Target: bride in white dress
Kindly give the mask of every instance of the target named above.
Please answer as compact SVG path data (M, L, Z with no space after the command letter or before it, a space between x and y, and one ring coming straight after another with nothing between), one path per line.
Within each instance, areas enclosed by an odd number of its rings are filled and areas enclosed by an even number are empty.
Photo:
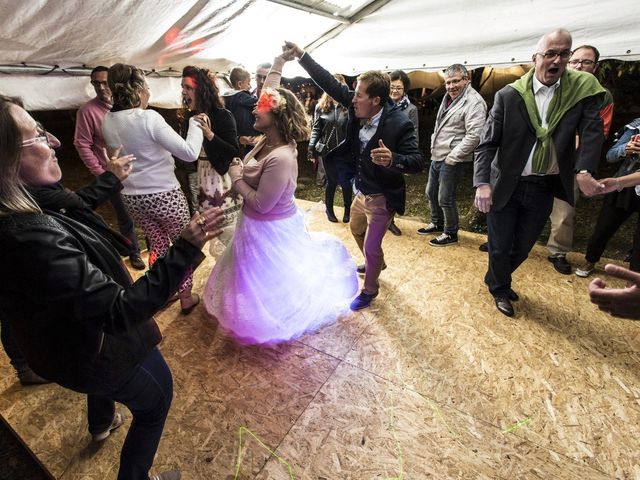
M207 310L225 331L243 344L271 344L289 340L333 322L341 314L348 311L350 302L359 291L355 263L339 239L324 233L312 233L307 230L303 213L296 207L294 199L298 170L296 142L308 138L309 127L304 108L291 92L278 86L284 59L276 57L255 110L255 128L265 134L244 160L235 159L229 170L235 191L243 197L244 203L232 240L216 263L205 288L205 303Z

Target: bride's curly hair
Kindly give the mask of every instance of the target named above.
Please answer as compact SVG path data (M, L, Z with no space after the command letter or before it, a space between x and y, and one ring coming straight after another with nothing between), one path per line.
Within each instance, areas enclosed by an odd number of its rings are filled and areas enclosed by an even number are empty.
M140 93L144 88L145 76L142 70L132 65L117 63L110 67L108 73L108 84L112 94L114 110L124 110L138 107L141 104Z
M280 87L274 90L280 95L282 100L280 101L281 107L272 109L271 112L273 116L275 126L287 142L294 141L298 142L308 140L310 133L309 119L303 106L295 95L289 90ZM263 95L266 93L263 89Z

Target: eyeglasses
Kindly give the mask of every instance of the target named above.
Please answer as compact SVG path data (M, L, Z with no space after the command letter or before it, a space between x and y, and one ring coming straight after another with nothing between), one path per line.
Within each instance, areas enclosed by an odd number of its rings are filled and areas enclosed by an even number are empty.
M266 75L257 75L255 76L256 80L266 80Z
M21 143L20 146L22 148L28 147L40 143L44 143L46 142L49 147L52 147L50 140L49 134L41 125L37 125L36 129L38 134L37 136L31 139L26 140Z
M543 57L547 60L555 60L558 56L562 59L567 59L572 55L572 51L570 50L564 50L559 52L552 50L548 50L543 53L537 52L536 54L541 56Z
M404 91L404 87L391 86L390 89L390 91L401 92L399 91Z
M101 86L106 87L107 87L108 83L109 82L105 81L91 80L90 83L95 87Z
M574 66L581 65L585 67L588 67L593 65L597 62L589 59L581 60L574 59L569 61L569 65Z

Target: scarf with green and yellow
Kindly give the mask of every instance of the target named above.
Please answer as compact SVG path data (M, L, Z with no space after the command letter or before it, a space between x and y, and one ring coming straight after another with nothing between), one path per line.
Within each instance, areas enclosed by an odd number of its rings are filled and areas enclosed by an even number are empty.
M533 157L532 170L533 174L543 174L547 172L550 164L552 143L552 136L556 128L565 114L579 102L584 99L605 92L595 76L589 73L566 69L560 80L560 84L556 90L547 110L547 127L542 127L533 91L533 76L536 69L532 68L521 78L509 85L522 96L531 123L536 133L536 143Z

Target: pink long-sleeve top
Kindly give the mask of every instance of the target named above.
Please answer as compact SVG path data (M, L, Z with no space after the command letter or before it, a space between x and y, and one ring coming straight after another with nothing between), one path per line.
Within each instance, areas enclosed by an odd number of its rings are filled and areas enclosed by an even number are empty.
M234 183L234 189L244 198L243 212L250 217L263 220L272 220L286 218L293 215L296 211L296 206L294 200L294 193L297 185L298 167L296 142L290 142L275 149L259 161L255 158L266 143L266 139L263 135L256 145L244 158L243 178ZM282 68L285 62L277 56L264 84L263 90L270 88L274 89L279 88Z
M102 149L106 146L102 131L102 123L105 116L111 109L111 105L104 102L95 97L91 100L79 108L76 115L76 124L74 138L74 144L80 157L92 174L97 176L104 173L104 161L102 155Z
M259 161L255 157L265 144L267 140L263 136L252 151L248 153L244 160L243 177L234 184L234 188L244 198L243 212L250 217L263 220L272 220L286 218L294 214L296 210L296 206L294 202L294 194L297 184L298 167L295 141L277 148Z

